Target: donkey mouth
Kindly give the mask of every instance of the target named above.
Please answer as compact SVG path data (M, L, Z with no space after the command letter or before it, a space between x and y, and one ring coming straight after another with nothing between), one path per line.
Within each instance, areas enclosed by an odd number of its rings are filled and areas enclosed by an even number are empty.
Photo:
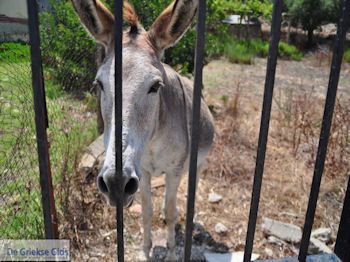
M128 195L130 196L124 196L123 199L123 207L128 208L132 205L134 200L134 196L132 195ZM112 197L108 195L105 195L107 201L109 205L115 207L117 204L117 197Z

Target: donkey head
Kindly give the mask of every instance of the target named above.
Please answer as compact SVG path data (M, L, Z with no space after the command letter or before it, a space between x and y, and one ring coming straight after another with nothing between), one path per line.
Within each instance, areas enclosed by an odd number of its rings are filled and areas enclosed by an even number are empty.
M111 205L115 205L117 194L123 194L124 207L130 204L138 188L141 177L141 159L145 147L159 125L162 89L169 85L161 59L163 51L177 42L185 32L191 23L196 12L198 0L176 0L165 9L147 31L140 25L134 10L126 1L124 5L124 20L130 25L130 29L123 33L123 66L122 70L123 88L123 115L122 119L123 133L123 192L117 192L118 188L115 166L115 113L114 52L114 37L113 33L114 17L99 0L72 0L76 11L82 23L95 40L105 46L106 57L97 74L95 83L102 89L101 106L105 129L104 134L104 141L106 152L106 157L102 170L98 176L97 183L99 190L104 194Z

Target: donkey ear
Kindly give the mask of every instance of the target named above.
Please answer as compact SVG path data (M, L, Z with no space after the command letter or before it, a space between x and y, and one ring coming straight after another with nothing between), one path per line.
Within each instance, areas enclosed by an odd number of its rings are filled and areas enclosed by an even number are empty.
M90 34L94 37L96 41L102 44L106 47L110 45L113 39L113 33L114 17L110 11L98 0L72 0L73 5L82 23L86 28Z
M163 11L155 21L150 28L148 33L151 41L154 46L160 51L162 51L167 48L175 44L182 36L186 31L190 25L196 13L197 8L198 4L198 0L175 0Z

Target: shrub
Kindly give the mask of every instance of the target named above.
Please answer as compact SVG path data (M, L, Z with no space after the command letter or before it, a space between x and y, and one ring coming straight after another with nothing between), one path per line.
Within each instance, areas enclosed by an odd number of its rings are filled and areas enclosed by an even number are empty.
M88 90L94 77L94 73L96 70L94 53L96 49L96 45L81 26L77 16L74 11L70 1L66 0L57 1L51 0L52 9L52 13L41 13L41 25L42 45L44 61L48 68L47 72L53 80L63 86L64 90L83 91ZM225 49L229 49L225 43L227 36L227 26L221 22L227 14L234 13L270 16L271 12L272 6L269 0L247 0L244 4L240 1L217 0L207 1L207 19L205 52L206 62L222 54ZM196 34L196 30L193 26L175 46L165 51L164 62L172 66L182 73L191 73L194 68L194 58ZM171 1L154 0L152 1L140 0L133 0L132 2L145 28L148 29L157 17ZM113 0L104 0L105 4L113 11ZM257 53L262 52L263 54L267 53L265 49L260 49ZM252 44L250 48L258 48ZM232 53L237 52L233 50Z
M269 48L268 42L259 39L245 40L237 40L233 38L225 39L225 46L223 52L224 55L230 62L248 64L252 63L252 59L255 57L267 57ZM279 46L279 56L286 59L290 59L299 61L302 59L303 55L296 47L280 41Z
M40 18L41 26L41 43L43 60L48 77L63 87L64 90L78 92L89 90L94 79L96 70L95 57L96 44L88 35L81 25L78 18L73 9L71 2L67 0L51 1L52 9L52 13L45 12L41 14Z
M286 58L298 61L301 61L303 57L303 55L295 46L288 44L284 42L280 42L279 45L279 56L283 58Z
M30 52L29 47L28 45L24 43L19 43L10 42L6 43L0 43L0 63L11 63L24 62L28 62L30 59Z

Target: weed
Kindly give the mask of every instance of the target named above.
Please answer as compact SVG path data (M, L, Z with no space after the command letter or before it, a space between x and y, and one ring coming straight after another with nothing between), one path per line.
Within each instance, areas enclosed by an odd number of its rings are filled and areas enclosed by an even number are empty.
M285 140L290 142L293 148L294 156L300 155L304 155L308 156L308 163L312 166L316 158L317 148L322 120L321 112L323 111L324 100L316 96L314 90L295 95L294 92L285 93L286 99L276 102L278 109L278 121L279 129L282 130L281 134ZM346 174L350 168L349 164L347 160L350 156L350 110L344 105L350 103L339 98L336 103L328 146L328 152L325 164L325 174L332 177L339 175Z
M279 56L284 58L288 58L297 61L301 61L303 57L303 54L294 46L280 41L278 50L279 52Z
M29 47L27 44L23 43L0 43L0 63L13 63L28 62L29 60L29 53L30 55Z
M0 189L0 235L4 238L43 238L44 231L39 182L38 159L36 149L36 141L34 119L34 113L30 66L28 62L19 62L25 57L19 56L14 56L13 52L7 52L12 54L7 56L10 60L0 64ZM56 193L64 192L55 196L59 215L64 206L65 192L62 188L66 188L71 177L74 173L77 160L84 147L96 137L96 119L86 112L86 106L83 101L77 100L62 90L58 85L54 84L45 71L45 82L49 120L48 136L50 144L50 150L51 166ZM6 46L11 50L18 44ZM20 57L16 62L11 61Z
M344 54L344 58L345 62L350 63L350 48L349 48L345 50Z

